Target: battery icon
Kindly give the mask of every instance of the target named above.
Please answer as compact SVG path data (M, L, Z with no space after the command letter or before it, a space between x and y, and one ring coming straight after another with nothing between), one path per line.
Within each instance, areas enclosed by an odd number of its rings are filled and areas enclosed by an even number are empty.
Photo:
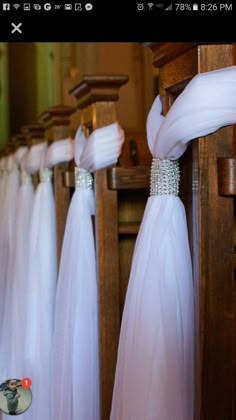
M193 11L197 11L198 9L198 5L199 4L195 3L193 5Z

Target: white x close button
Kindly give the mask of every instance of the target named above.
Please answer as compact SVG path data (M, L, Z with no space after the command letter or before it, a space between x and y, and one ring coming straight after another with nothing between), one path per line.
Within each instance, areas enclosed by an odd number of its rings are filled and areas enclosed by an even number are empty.
M12 31L10 32L13 33L17 32L22 33L21 29L20 28L22 24L23 23L14 24L16 23L11 23L11 24L13 27Z

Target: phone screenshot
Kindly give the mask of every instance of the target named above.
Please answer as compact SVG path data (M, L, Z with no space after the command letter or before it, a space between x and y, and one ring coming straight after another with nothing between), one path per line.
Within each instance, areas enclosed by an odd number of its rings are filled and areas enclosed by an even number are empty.
M236 328L235 257L236 242L235 221L236 169L235 146L236 99L236 6L232 0L148 1L92 1L0 0L0 420L6 420L14 415L26 420L235 420Z

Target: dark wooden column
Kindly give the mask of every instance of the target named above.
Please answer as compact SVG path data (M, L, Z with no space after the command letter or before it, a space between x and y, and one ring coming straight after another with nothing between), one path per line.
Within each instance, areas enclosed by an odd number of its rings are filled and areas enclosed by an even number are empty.
M107 169L103 169L96 172L94 177L96 200L96 210L95 225L98 274L100 318L100 358L101 380L101 416L102 420L109 420L114 380L121 317L120 310L118 240L118 225L117 192L108 188L107 181ZM115 103L119 97L119 88L128 81L128 77L123 75L95 75L93 76L85 76L79 85L69 92L76 98L77 107L81 113L81 123L85 125L88 134L95 129L111 124L117 120Z
M11 143L15 145L16 147L17 148L23 146L27 146L27 138L24 134L18 133L20 134L17 134L11 137L10 142Z
M218 184L218 159L225 157L235 158L234 129L232 125L207 136L194 141L189 147L181 159L182 180L181 185L181 197L184 202L187 214L194 273L196 336L196 365L195 420L235 420L236 413L235 409L236 395L235 390L236 374L235 370L236 354L235 342L236 334L236 293L234 275L234 197L219 195ZM184 43L153 43L147 45L153 50L153 65L159 68L159 80L160 92L164 100L164 113L168 110L175 99L191 78L197 74L233 65L235 64L236 48L234 44L220 45Z
M60 106L54 106L47 109L39 115L39 121L43 123L45 130L45 138L49 145L55 141L63 140L70 137L70 116L75 112L75 108L68 106L58 105ZM67 214L70 202L70 190L64 187L62 183L62 174L68 170L69 164L68 162L56 165L53 169L53 182L55 199L57 231L57 245L58 263L60 262L61 250L62 245Z
M26 125L22 126L21 130L22 134L27 140L28 147L31 147L31 145L39 143L43 141L45 141L44 138L44 133L45 131L43 126L39 124L28 124L30 125Z

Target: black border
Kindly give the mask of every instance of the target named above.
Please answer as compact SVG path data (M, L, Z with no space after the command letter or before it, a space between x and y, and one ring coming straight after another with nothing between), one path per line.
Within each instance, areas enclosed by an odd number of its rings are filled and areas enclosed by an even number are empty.
M173 42L236 42L235 15L236 6L232 1L233 11L201 11L195 12L187 10L181 11L174 10L168 11L157 8L151 12L146 9L142 11L137 11L137 2L128 0L127 4L116 1L104 2L96 2L91 1L94 6L92 11L86 12L85 10L81 12L60 10L24 12L20 10L3 11L0 8L0 41L5 42L79 42L162 42L168 41ZM21 23L22 33L11 33L13 28L12 22L16 24ZM43 5L47 0L38 2ZM32 4L37 2L33 0Z

